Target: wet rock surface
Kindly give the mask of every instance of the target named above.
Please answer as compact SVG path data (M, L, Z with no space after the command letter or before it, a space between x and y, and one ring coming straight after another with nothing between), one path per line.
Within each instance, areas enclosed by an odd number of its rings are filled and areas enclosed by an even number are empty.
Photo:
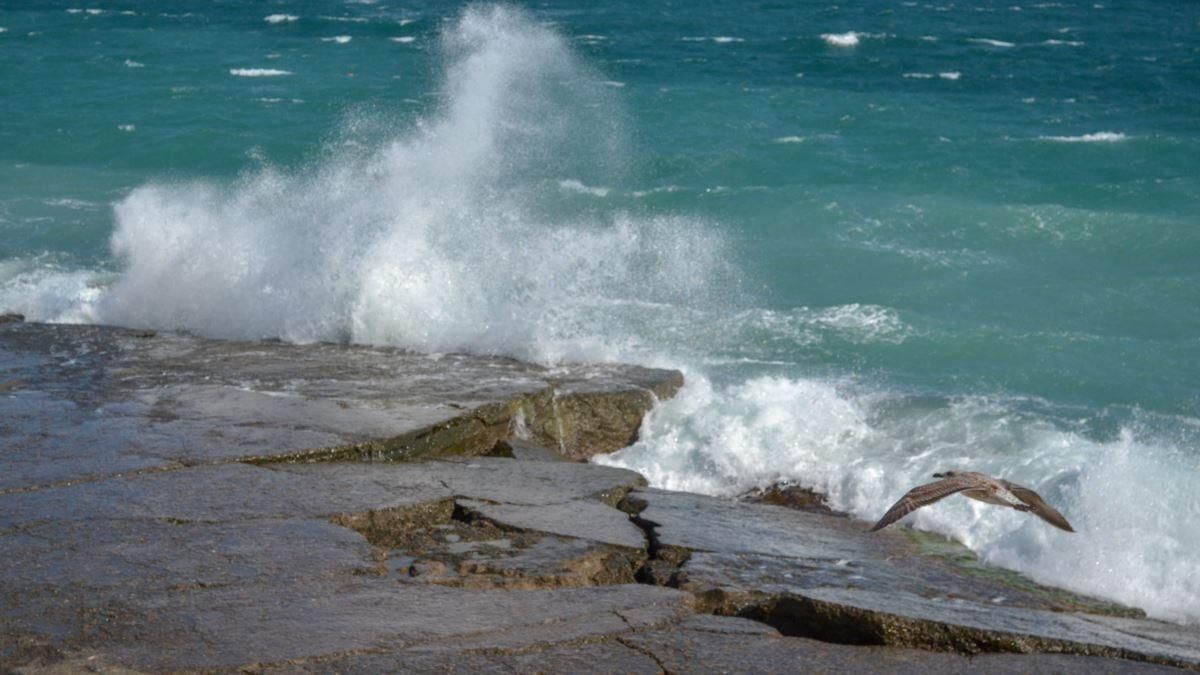
M647 404L678 387L677 373L614 366L549 370L511 361L320 345L224 343L171 334L11 322L0 327L0 672L154 672L195 669L264 672L512 671L517 672L764 672L829 671L958 672L975 666L998 672L1151 672L1174 666L1200 669L1200 631L1112 613L1101 604L1000 575L977 574L901 531L868 535L865 524L837 515L648 489L640 475L624 470L563 460L631 439Z

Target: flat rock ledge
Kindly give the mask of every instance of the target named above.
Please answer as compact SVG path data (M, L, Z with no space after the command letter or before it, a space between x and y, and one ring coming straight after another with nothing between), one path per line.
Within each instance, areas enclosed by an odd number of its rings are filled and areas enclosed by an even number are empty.
M825 512L650 489L636 472L572 461L630 443L646 410L682 385L679 373L624 366L537 367L508 360L339 346L217 342L184 335L94 327L50 326L11 321L0 324L0 672L749 672L1051 672L1139 672L1200 668L1200 628L1141 619L1137 612L1033 584L1014 575L984 573L931 540L901 530L870 534L865 523Z

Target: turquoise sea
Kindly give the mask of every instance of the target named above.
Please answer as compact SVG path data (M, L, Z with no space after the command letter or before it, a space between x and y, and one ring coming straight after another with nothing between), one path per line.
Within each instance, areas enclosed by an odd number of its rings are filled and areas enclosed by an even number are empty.
M509 5L384 1L73 1L0 4L0 308L38 320L174 328L217 337L390 344L425 351L505 354L541 362L620 360L681 368L689 381L682 394L654 410L637 445L604 461L638 469L659 486L728 495L784 479L817 488L838 508L871 522L908 488L945 468L989 471L1037 489L1075 524L1072 536L1021 514L958 499L915 513L912 524L959 539L990 561L1053 584L1126 602L1167 620L1200 622L1200 140L1200 3L1178 0L751 2L567 1Z

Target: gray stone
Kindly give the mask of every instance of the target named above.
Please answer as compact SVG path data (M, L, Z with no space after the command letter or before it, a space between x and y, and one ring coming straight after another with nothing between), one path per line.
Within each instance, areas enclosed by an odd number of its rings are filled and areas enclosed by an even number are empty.
M618 449L635 436L641 417L657 397L670 396L682 382L676 372L615 365L544 368L507 359L449 355L427 356L396 350L338 345L222 342L173 333L154 334L106 327L11 323L0 324L0 434L4 471L0 473L0 491L24 489L134 471L242 459L299 458L398 459L484 453L515 431L523 430L540 442L577 456Z
M513 528L537 531L590 540L628 548L641 549L647 547L644 532L631 523L627 514L600 502L584 500L574 500L557 504L533 506L510 504L500 504L471 500L460 500L459 504L481 517Z
M920 553L905 535L880 536L866 531L866 524L835 516L657 490L637 490L626 501L644 507L637 517L653 530L652 552L674 558L679 568L670 577L671 583L694 594L703 610L764 620L785 633L842 643L888 645L970 653L1047 651L1137 659L1172 665L1200 666L1200 631L1178 624L1076 612L1049 611L1050 600L992 579L975 579ZM1002 606L990 601L1002 591L1009 598Z

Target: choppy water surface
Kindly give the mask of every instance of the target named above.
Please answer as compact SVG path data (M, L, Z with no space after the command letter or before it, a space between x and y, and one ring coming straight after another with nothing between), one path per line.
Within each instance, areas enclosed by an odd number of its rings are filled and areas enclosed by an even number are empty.
M908 488L942 468L990 471L1040 490L1080 531L1069 536L1023 515L953 499L915 514L914 524L959 538L991 561L1054 584L1127 602L1166 619L1200 621L1200 246L1200 8L1187 2L748 4L559 3L533 7L379 2L68 3L0 8L0 308L38 319L177 328L220 337L331 340L507 354L537 361L624 360L682 368L690 383L653 413L638 445L605 461L638 469L660 486L729 495L779 480L796 480L828 493L835 506L871 521Z

